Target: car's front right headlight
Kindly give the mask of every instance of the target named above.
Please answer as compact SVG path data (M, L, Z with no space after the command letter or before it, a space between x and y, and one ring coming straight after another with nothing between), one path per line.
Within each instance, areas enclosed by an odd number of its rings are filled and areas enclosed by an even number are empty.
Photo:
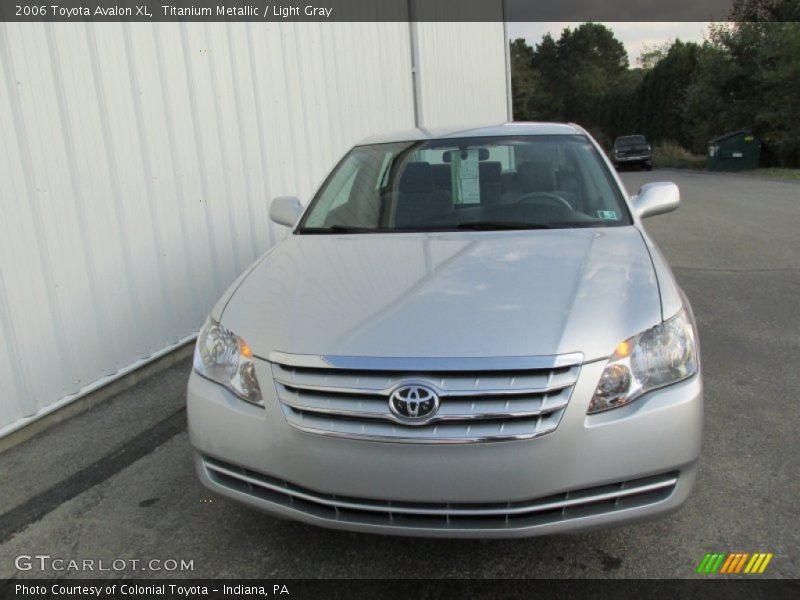
M649 391L681 381L695 374L698 369L697 349L694 329L684 309L674 317L620 343L606 365L587 411L588 415L626 405Z
M227 329L209 317L199 333L195 350L193 365L196 372L208 379L224 386L241 399L251 403L263 406L261 391L257 378L251 349L243 339Z

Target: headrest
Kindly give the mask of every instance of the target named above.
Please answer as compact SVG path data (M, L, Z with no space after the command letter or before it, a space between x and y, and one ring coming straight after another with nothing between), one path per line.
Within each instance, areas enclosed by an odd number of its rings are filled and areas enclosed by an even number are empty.
M451 186L451 167L447 164L436 164L431 166L433 173L434 182L437 187L450 190Z
M498 161L493 161L491 162L485 162L479 163L479 177L482 182L501 182L501 163Z
M534 161L527 161L518 165L517 172L521 186L524 191L541 191L550 192L555 189L554 175L551 166L548 162L536 160Z
M420 193L429 192L434 189L433 174L430 163L425 162L411 162L406 165L405 169L400 178L399 185L399 191L403 193Z

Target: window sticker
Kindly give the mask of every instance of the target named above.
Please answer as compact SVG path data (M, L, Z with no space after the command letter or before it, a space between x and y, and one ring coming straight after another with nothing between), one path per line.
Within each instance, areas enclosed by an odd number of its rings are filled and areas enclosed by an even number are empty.
M618 219L616 211L610 210L598 210L597 213L598 217L602 220L616 221Z
M453 157L453 165L452 174L455 192L454 199L456 204L475 204L480 203L479 164L479 153L477 149L473 149L466 151L455 151L452 153Z

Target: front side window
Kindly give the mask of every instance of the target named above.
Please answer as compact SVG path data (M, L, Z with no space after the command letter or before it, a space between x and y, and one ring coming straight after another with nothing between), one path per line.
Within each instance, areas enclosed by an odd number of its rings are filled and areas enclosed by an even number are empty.
M298 227L296 233L434 231L589 227L629 225L632 221L619 189L595 147L582 135L488 137L405 142L356 146L341 162L324 183Z

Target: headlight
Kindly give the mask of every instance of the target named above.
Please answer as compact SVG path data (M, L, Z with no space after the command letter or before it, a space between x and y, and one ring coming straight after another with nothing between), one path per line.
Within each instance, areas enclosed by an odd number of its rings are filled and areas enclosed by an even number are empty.
M694 331L684 309L673 318L626 340L619 344L609 359L586 413L591 414L626 405L648 391L675 383L694 375L698 370L697 351Z
M228 330L209 317L198 335L193 364L195 370L201 375L224 386L240 398L253 404L263 405L260 387L256 376L251 349L243 339Z

